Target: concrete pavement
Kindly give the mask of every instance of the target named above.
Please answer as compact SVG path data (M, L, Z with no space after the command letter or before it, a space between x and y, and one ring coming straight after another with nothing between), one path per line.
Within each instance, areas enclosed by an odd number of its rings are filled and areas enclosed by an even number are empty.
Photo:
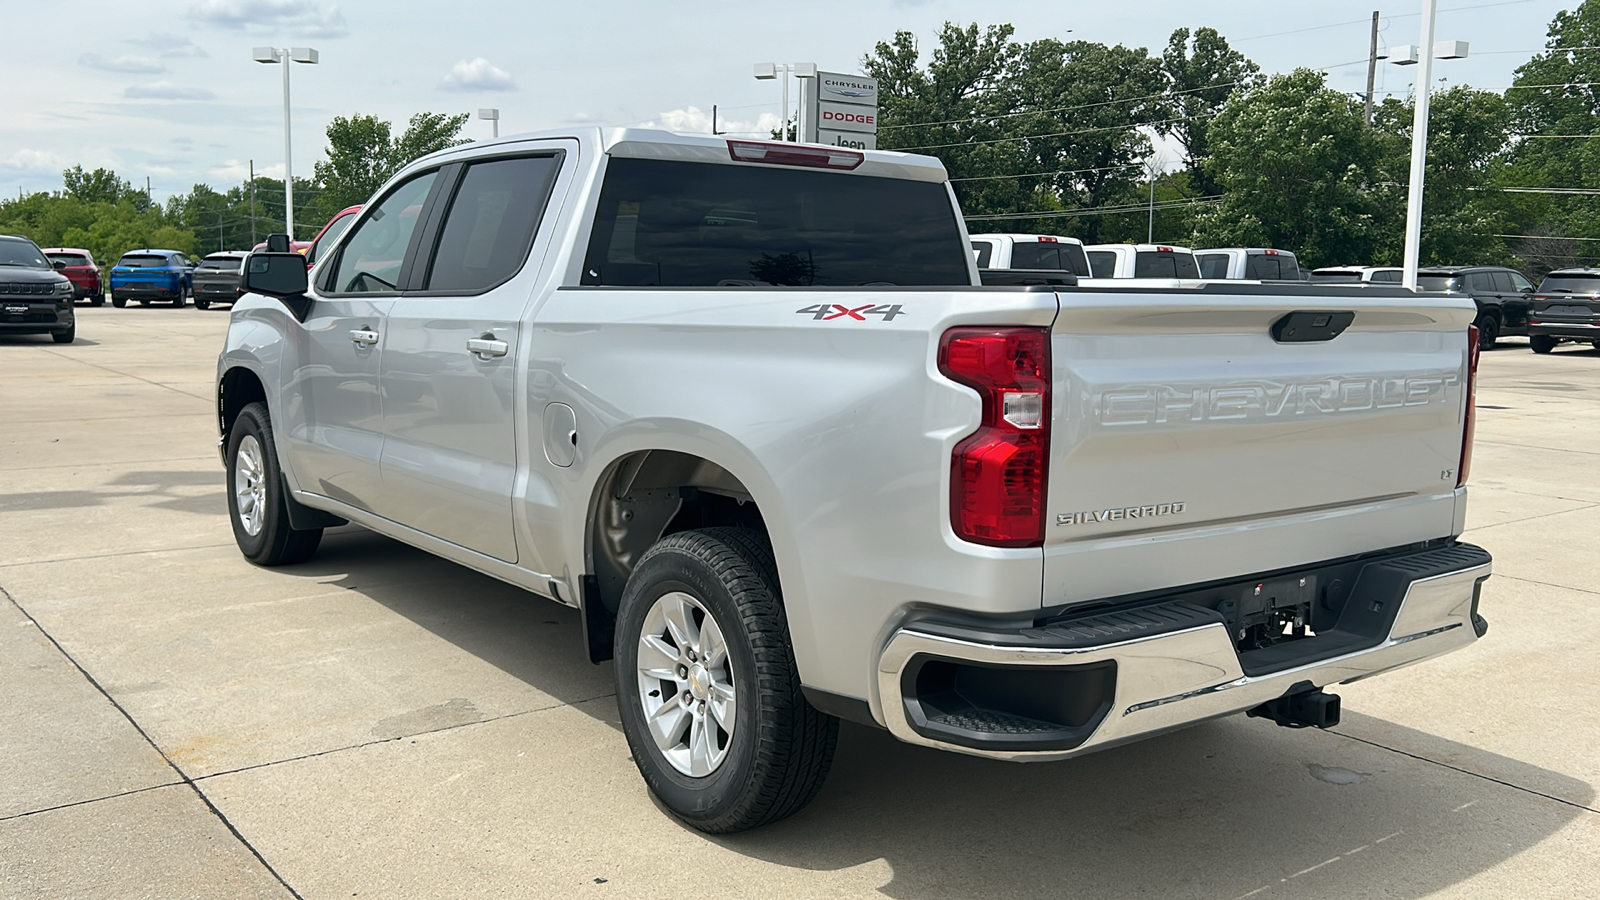
M1237 717L1079 760L1031 767L994 763L901 745L880 732L846 725L832 776L817 801L795 818L752 834L712 839L682 827L652 804L618 730L610 671L585 662L574 612L354 527L332 530L312 563L280 570L255 569L237 555L228 526L212 413L212 378L227 311L81 308L79 343L57 347L47 337L0 340L0 897L773 897L1503 897L1592 897L1600 860L1600 715L1594 708L1600 593L1600 352L1569 348L1536 357L1519 338L1484 356L1469 537L1496 555L1482 604L1492 631L1473 649L1341 689L1346 721L1333 732L1292 731Z

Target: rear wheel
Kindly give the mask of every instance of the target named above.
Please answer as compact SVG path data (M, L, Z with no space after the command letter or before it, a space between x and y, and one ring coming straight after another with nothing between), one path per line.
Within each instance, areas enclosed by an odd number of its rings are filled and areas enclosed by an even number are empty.
M103 293L98 292L90 296L91 306L98 307L103 306L105 299Z
M111 302L114 308L125 308L127 303L126 298L118 296L113 290L111 293Z
M839 721L812 708L802 695L771 550L759 534L740 528L710 528L668 535L647 552L629 578L620 605L614 645L616 687L623 728L635 762L651 790L669 810L696 829L712 833L738 832L784 818L804 807L820 789L832 761Z
M1486 312L1481 314L1474 323L1479 330L1479 350L1493 350L1501 330L1501 324L1499 318L1491 313Z
M1545 335L1535 335L1530 337L1530 346L1534 353L1545 354L1550 353L1556 346L1558 342L1556 338Z
M243 555L254 564L271 567L306 561L314 555L322 536L322 529L296 530L291 527L268 410L263 402L245 405L230 430L227 457L228 504L234 536Z
M209 309L210 301L197 298L194 301L194 307L201 310L205 310Z

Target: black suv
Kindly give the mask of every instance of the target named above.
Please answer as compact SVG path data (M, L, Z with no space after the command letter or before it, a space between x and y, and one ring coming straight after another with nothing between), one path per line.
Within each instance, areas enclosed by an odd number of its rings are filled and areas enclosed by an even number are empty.
M242 263L248 253L244 251L222 251L205 256L194 271L192 278L192 291L195 307L203 311L215 303L233 304L238 295Z
M57 269L34 242L25 237L0 235L0 333L42 334L49 333L56 343L70 343L75 339L74 287L71 281Z
M1550 271L1532 297L1528 329L1532 350L1537 353L1549 353L1562 341L1588 342L1600 350L1600 268L1566 268Z
M1422 269L1418 274L1418 289L1426 291L1445 291L1470 294L1479 311L1474 323L1479 329L1481 350L1491 349L1500 336L1527 334L1528 309L1534 286L1523 274L1510 268L1494 266L1447 266Z

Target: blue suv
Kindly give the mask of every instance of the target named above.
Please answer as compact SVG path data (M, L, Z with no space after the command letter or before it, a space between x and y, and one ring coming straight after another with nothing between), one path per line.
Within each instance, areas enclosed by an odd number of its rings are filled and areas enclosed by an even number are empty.
M192 275L195 265L184 253L171 250L148 249L126 252L110 270L109 289L113 306L121 309L131 299L143 304L150 301L169 301L177 308L184 308L186 298L192 291Z

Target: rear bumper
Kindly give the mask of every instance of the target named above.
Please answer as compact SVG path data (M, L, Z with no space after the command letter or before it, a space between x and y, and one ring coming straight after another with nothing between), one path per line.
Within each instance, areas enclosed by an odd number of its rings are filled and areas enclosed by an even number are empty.
M1004 633L934 621L915 622L899 628L886 643L876 670L885 727L906 742L994 758L1036 762L1067 758L1243 711L1287 694L1363 678L1446 653L1474 642L1488 626L1476 613L1479 588L1491 571L1490 555L1475 546L1458 544L1380 561L1371 580L1358 580L1346 608L1382 622L1369 639L1333 633L1279 646L1275 661L1264 670L1259 661L1242 662L1231 631L1216 612L1184 602L1155 602Z
M1569 338L1587 341L1600 340L1600 322L1586 323L1563 323L1543 322L1536 324L1530 322L1527 329L1529 336L1545 336Z
M171 299L180 295L182 290L181 285L151 284L119 284L113 283L111 289L117 296L132 299L148 298Z

